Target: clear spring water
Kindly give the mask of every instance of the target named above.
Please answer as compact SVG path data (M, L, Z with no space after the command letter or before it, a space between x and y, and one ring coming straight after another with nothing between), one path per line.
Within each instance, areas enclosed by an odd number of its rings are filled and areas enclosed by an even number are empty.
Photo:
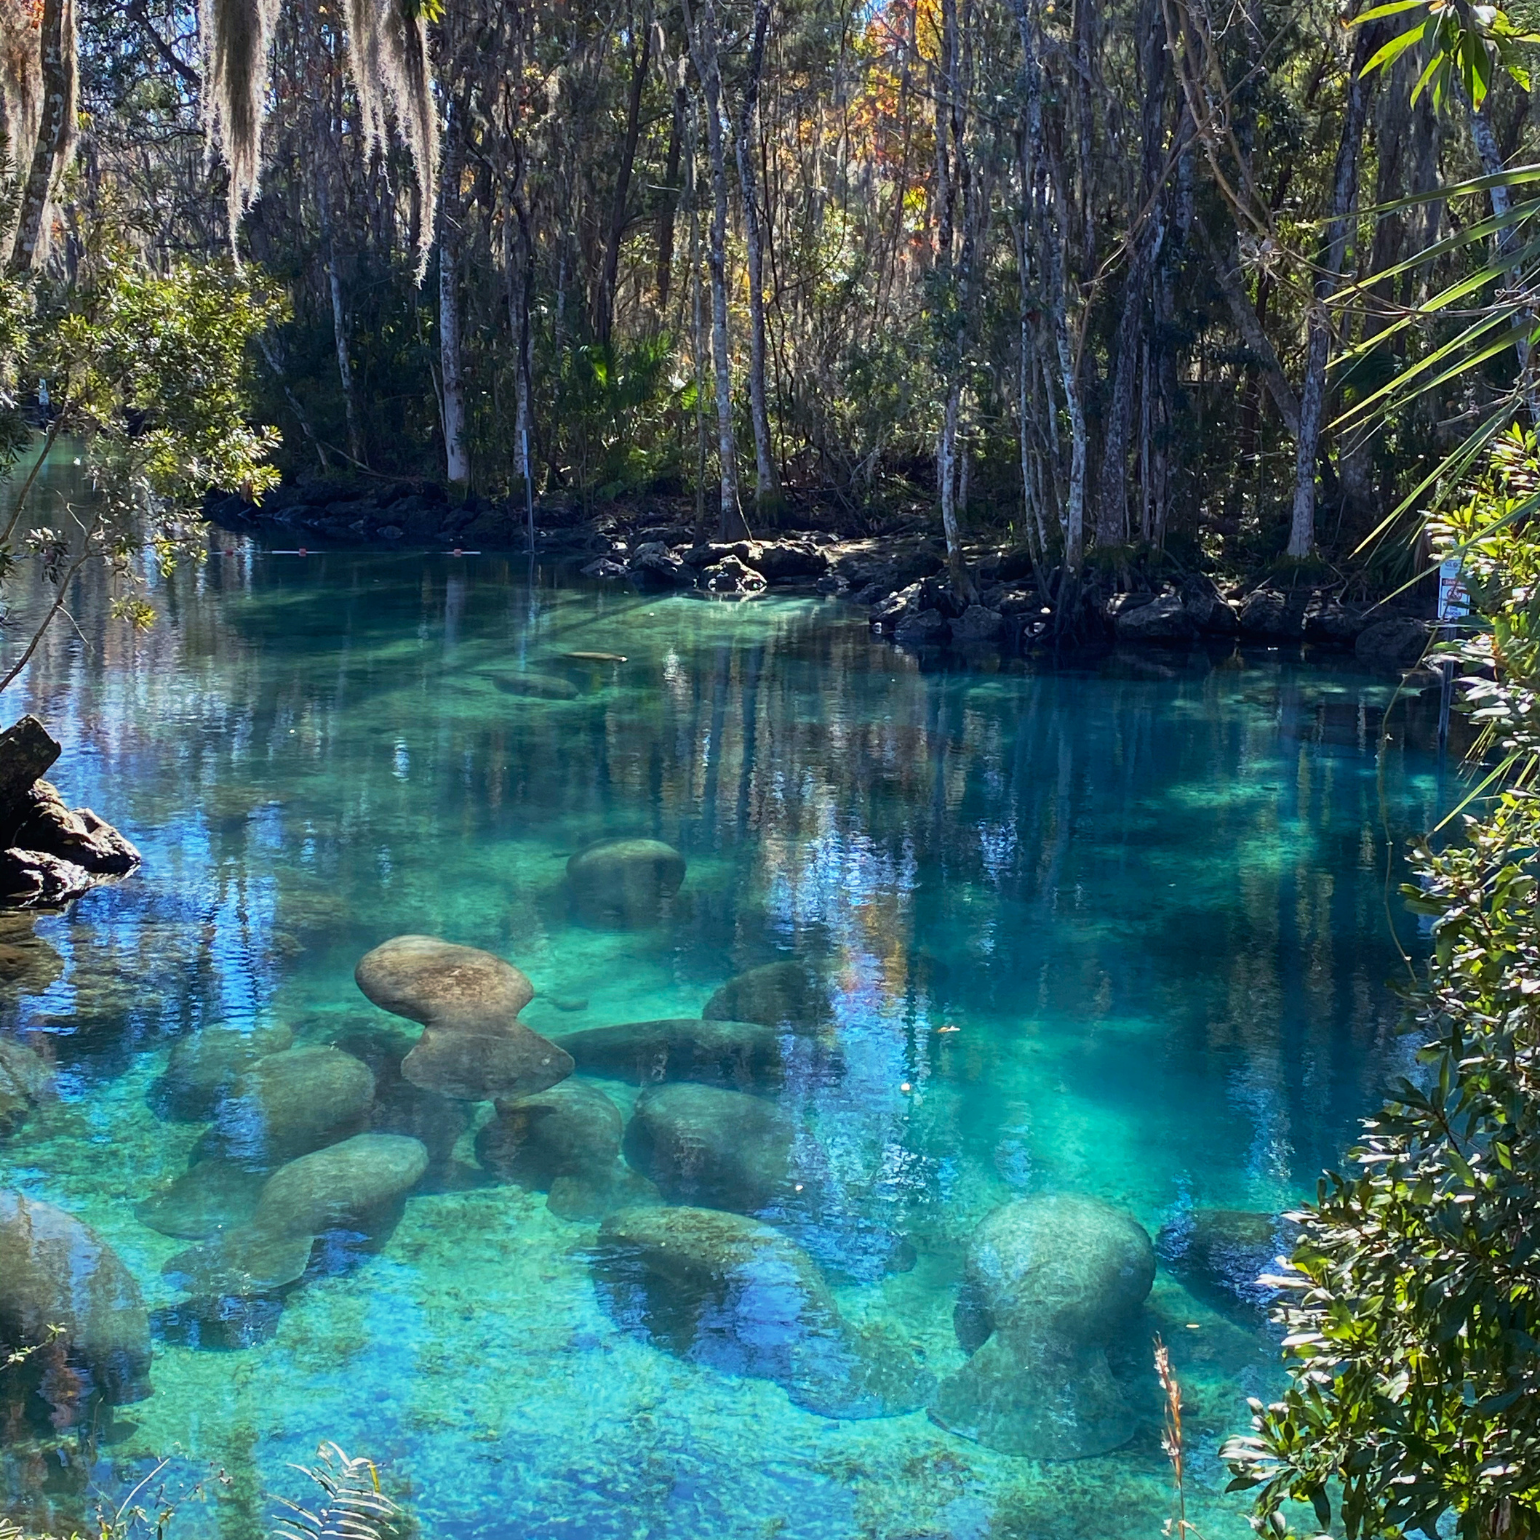
M0 1181L78 1213L121 1253L164 1326L178 1297L158 1270L183 1245L139 1224L132 1205L185 1165L200 1127L157 1120L145 1100L172 1041L209 1023L283 1021L317 1044L384 1017L357 993L351 971L363 951L398 932L427 932L494 951L524 968L540 991L525 1018L542 1031L692 1014L730 974L783 957L831 967L849 1073L800 1109L844 1182L915 1243L916 1266L838 1288L847 1316L893 1323L940 1374L962 1362L951 1319L962 1246L980 1217L1017 1194L1072 1191L1118 1203L1154 1232L1192 1206L1274 1210L1311 1191L1404 1051L1387 985L1415 931L1392 898L1396 845L1431 822L1449 789L1417 715L1381 719L1393 689L1344 665L1266 651L947 667L894 650L837 600L769 598L738 604L526 583L520 566L490 557L350 552L285 557L218 533L208 562L152 584L161 623L140 638L106 616L106 594L86 586L6 705L36 711L68 746L55 775L68 798L112 817L145 853L140 874L36 925L60 963L7 986L3 1021L58 1064L57 1092L0 1151ZM1171 1496L1155 1418L1116 1453L1068 1464L1005 1457L912 1416L837 1422L797 1408L778 1385L687 1364L614 1324L596 1295L587 1259L595 1227L556 1219L540 1194L477 1180L467 1139L460 1177L416 1194L380 1254L298 1286L266 1338L234 1351L157 1341L152 1398L122 1409L94 1461L15 1445L4 1455L12 1510L63 1523L124 1490L160 1455L182 1503L170 1535L255 1537L322 1437L374 1457L426 1537L1114 1540L1159 1534ZM1210 1540L1248 1532L1215 1454L1276 1374L1269 1330L1161 1269L1139 1330L1166 1336L1186 1393L1192 1517ZM670 841L689 859L683 894L662 927L610 933L572 923L560 893L565 857L596 836L634 833ZM579 698L546 702L505 694L496 678L527 669L570 679ZM623 653L624 665L568 660L579 649Z

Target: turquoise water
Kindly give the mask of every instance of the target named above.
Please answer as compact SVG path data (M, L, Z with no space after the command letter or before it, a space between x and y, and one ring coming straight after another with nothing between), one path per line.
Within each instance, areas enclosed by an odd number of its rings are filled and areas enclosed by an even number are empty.
M523 1020L542 1032L699 1013L712 991L745 968L792 957L829 969L845 1074L783 1095L828 1176L829 1210L803 1217L849 1321L886 1323L940 1376L962 1364L952 1311L966 1239L989 1211L1021 1194L1079 1193L1117 1204L1155 1234L1197 1207L1274 1212L1310 1191L1406 1053L1388 988L1416 931L1393 900L1394 848L1431 822L1447 789L1417 713L1382 718L1392 687L1343 665L1267 651L948 667L895 650L837 601L789 597L739 604L555 586L497 558L348 553L284 557L221 533L207 562L151 583L161 622L142 637L106 617L106 594L86 586L6 705L37 712L68 747L55 775L69 800L110 816L145 852L142 872L36 924L37 965L5 987L2 1024L56 1064L56 1092L0 1150L0 1182L75 1212L119 1251L156 1315L154 1390L87 1447L14 1442L4 1457L14 1510L65 1523L170 1455L179 1536L253 1536L323 1437L373 1457L425 1536L1109 1540L1158 1534L1171 1502L1145 1362L1156 1330L1169 1342L1186 1397L1191 1516L1210 1540L1248 1533L1215 1454L1274 1376L1276 1345L1257 1317L1163 1265L1127 1352L1141 1430L1117 1451L1070 1463L1007 1456L943 1430L923 1413L845 1421L803 1410L772 1380L734 1376L668 1353L605 1306L590 1264L596 1225L557 1218L540 1193L488 1180L467 1131L376 1250L310 1274L244 1347L209 1346L159 1269L187 1245L141 1225L133 1206L186 1167L203 1125L160 1121L147 1099L174 1042L211 1024L288 1024L301 1044L326 1044L391 1023L353 984L358 957L388 936L419 931L495 952L526 971L538 991ZM624 932L588 928L573 917L562 880L568 855L612 834L666 840L687 858L685 883L659 925ZM570 683L572 700L516 696L498 683L528 672ZM905 1238L913 1268L885 1271L872 1235ZM624 664L569 659L581 650L625 654ZM600 1082L626 1108L635 1090Z

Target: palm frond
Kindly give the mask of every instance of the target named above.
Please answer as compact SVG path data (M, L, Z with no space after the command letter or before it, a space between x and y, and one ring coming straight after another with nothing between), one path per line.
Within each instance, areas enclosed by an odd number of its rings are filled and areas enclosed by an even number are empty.
M320 1490L323 1499L314 1511L287 1499L279 1499L285 1512L276 1525L273 1540L391 1540L400 1510L381 1490L375 1465L367 1457L350 1457L335 1442L322 1442L313 1465L292 1467L303 1472Z

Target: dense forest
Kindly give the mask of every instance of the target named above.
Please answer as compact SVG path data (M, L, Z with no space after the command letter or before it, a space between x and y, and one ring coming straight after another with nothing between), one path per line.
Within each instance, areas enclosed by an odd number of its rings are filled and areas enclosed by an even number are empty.
M94 1L79 7L81 153L58 207L63 265L107 211L151 259L236 248L282 295L289 318L262 336L255 379L265 418L283 429L286 472L433 477L488 495L588 511L615 498L671 498L723 537L815 522L870 529L896 517L935 522L953 549L981 529L1048 560L1126 562L1136 546L1234 570L1353 551L1467 429L1489 385L1470 373L1389 417L1342 418L1431 345L1428 332L1393 322L1486 254L1437 241L1507 207L1506 187L1429 201L1436 188L1524 157L1529 95L1504 75L1473 113L1461 88L1416 94L1420 49L1365 71L1401 23L1275 0L896 0L876 6L831 0L622 0L594 7L465 0L382 6L216 0L206 27L178 0Z

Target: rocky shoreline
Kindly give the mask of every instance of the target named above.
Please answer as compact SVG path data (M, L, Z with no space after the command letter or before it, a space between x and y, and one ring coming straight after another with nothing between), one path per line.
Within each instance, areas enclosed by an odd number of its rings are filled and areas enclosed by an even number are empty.
M534 554L600 583L624 583L649 591L693 591L725 598L749 598L770 588L811 590L866 607L873 626L903 646L1003 652L1012 656L1066 640L1177 647L1227 640L1352 651L1363 666L1386 673L1415 669L1428 645L1432 623L1415 601L1345 602L1341 584L1280 586L1264 581L1222 583L1199 571L1142 578L1090 573L1069 584L1059 573L1038 573L1026 550L984 547L969 552L976 593L959 596L948 581L943 544L909 522L885 534L848 538L820 529L778 531L773 538L728 542L703 540L671 510L613 506L593 515L560 504L542 503L535 509ZM284 486L256 506L237 496L211 500L206 515L222 528L292 533L295 539L414 548L531 550L526 515L512 504L471 497L455 503L437 483L398 482L364 490L354 484L319 482Z

